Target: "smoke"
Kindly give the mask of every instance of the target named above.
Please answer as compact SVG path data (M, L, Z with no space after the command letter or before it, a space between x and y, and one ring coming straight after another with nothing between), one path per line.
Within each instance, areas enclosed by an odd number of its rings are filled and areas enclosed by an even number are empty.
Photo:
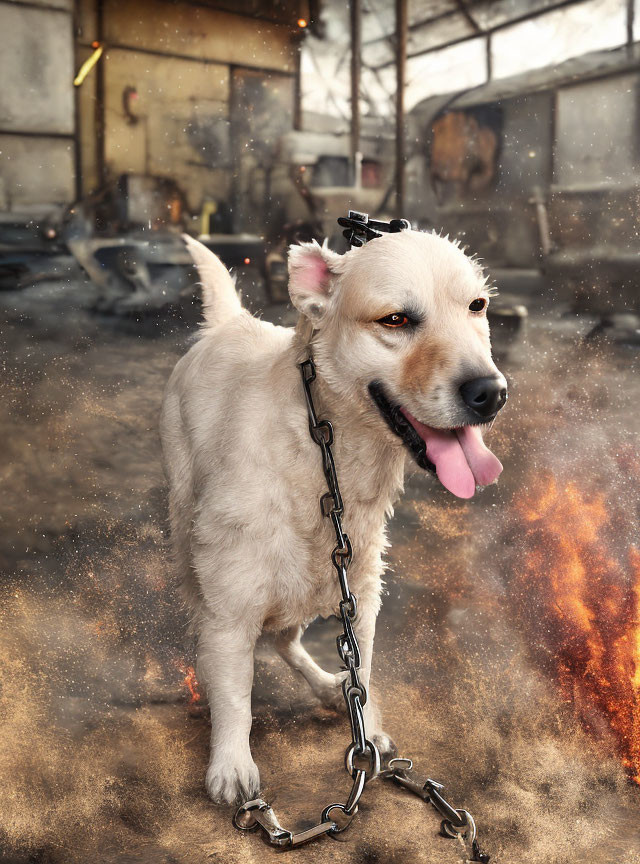
M206 712L188 709L183 669L194 662L167 557L163 484L155 428L163 384L185 334L150 340L116 332L82 339L60 327L52 337L33 327L34 358L22 354L4 378L0 428L14 461L0 509L7 538L2 548L7 574L0 595L0 845L7 861L72 862L260 862L277 854L256 835L242 835L231 826L231 809L212 805L203 790L210 732ZM612 521L603 538L618 567L609 577L628 585L627 555L638 529L638 463L632 436L640 387L635 357L622 348L599 352L569 340L562 322L551 328L536 324L527 344L503 365L511 379L511 402L490 436L506 467L500 482L467 502L455 501L424 475L412 476L391 529L390 571L376 639L373 680L387 730L423 774L444 783L447 800L474 813L482 845L501 864L640 863L637 818L640 794L623 770L615 738L606 722L588 724L560 683L553 654L561 643L556 621L541 602L540 585L520 578L539 537L524 535L522 503L536 497L541 479L551 475L560 491L573 482L587 501L600 494ZM346 718L321 709L263 641L257 654L252 745L266 793L286 827L310 824L332 800L343 800L350 784L341 764L348 737ZM298 853L308 862L459 862L460 845L438 835L439 818L428 804L380 779L367 788L356 822L336 841L325 839ZM309 647L327 668L336 668L331 622L310 628Z

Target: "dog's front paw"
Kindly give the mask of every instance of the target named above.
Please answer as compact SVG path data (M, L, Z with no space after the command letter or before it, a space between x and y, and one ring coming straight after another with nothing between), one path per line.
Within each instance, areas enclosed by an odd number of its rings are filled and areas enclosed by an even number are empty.
M398 755L396 746L392 739L382 729L382 723L380 711L374 699L370 695L364 709L364 719L367 736L376 746L380 754L381 762L388 762L389 759Z
M371 740L378 750L380 755L381 763L388 763L388 761L398 755L398 751L396 746L392 739L384 732L378 731L371 736Z
M205 785L210 798L217 803L239 803L257 797L260 786L259 770L249 754L244 759L224 757L214 757L210 763L207 771Z

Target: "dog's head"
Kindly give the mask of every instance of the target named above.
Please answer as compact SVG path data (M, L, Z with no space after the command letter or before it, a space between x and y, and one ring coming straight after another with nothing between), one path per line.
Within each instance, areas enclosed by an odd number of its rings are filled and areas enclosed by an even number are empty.
M436 234L406 231L376 239L341 256L315 243L291 247L289 263L291 300L313 329L312 346L318 369L328 384L345 398L363 401L374 417L402 439L422 467L434 469L444 486L460 497L472 497L477 483L482 486L495 480L503 467L483 443L482 431L504 405L507 397L506 381L492 360L486 311L490 293L481 268L454 243Z

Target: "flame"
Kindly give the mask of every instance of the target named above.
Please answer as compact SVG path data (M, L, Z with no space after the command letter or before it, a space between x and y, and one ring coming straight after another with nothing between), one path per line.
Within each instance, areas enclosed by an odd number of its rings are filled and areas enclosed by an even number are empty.
M526 613L535 631L537 643L549 657L565 699L574 706L585 726L595 733L605 726L612 732L621 762L633 780L640 785L640 551L633 547L617 557L613 551L620 526L619 515L608 508L603 494L584 495L573 481L562 488L552 476L539 479L519 506L525 556L518 580Z
M198 689L199 685L195 675L195 671L193 667L189 666L187 667L181 667L181 671L185 676L182 683L189 693L189 705L194 705L201 699L201 695Z

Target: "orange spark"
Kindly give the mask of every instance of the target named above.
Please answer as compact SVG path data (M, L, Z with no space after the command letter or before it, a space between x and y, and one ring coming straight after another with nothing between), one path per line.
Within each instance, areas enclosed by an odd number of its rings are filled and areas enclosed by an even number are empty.
M201 695L198 689L199 685L195 675L195 671L193 667L189 666L187 667L181 667L181 671L185 674L182 684L188 691L190 695L188 704L193 705L199 701L201 697Z

